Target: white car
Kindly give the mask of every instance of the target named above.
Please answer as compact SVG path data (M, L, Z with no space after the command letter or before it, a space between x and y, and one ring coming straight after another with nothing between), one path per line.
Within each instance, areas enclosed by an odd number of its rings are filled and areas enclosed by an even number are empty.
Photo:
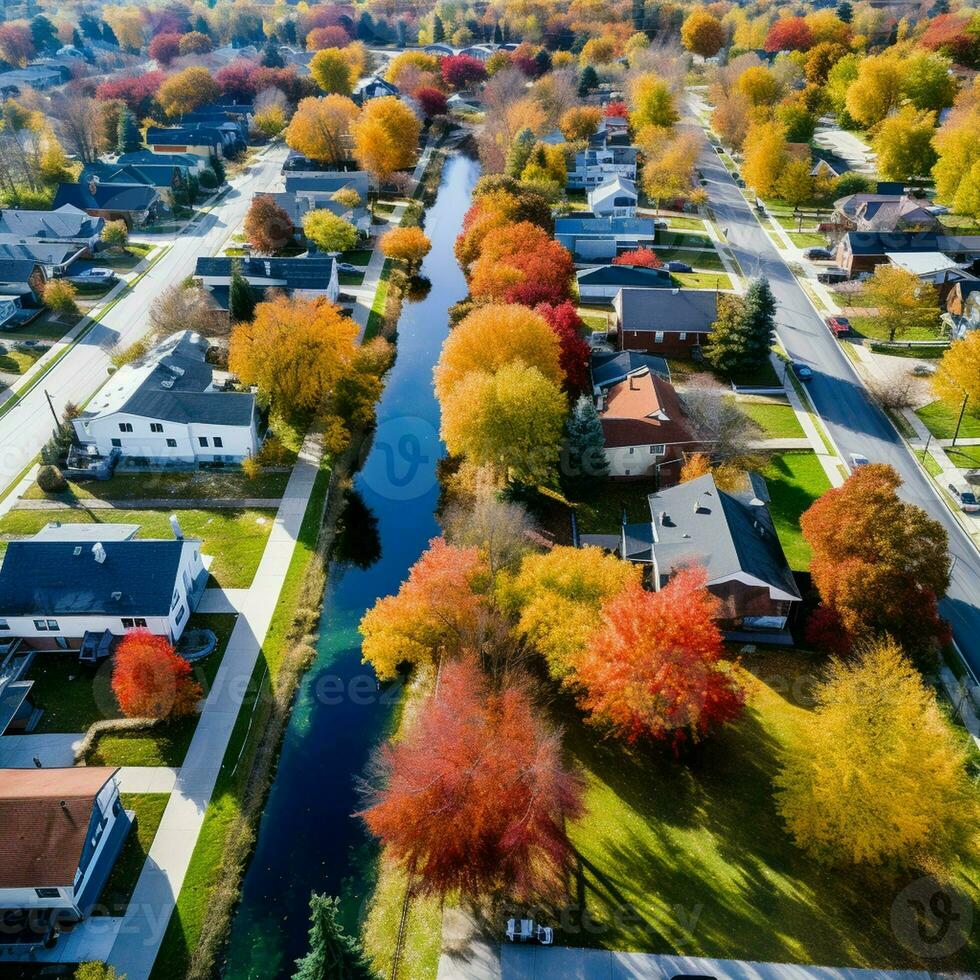
M864 455L859 453L849 453L849 459L851 464L851 468L853 469L870 463L869 459Z
M554 931L552 927L540 925L536 925L532 919L520 919L512 918L507 921L506 936L512 942L526 942L533 939L543 945L551 945L554 941Z

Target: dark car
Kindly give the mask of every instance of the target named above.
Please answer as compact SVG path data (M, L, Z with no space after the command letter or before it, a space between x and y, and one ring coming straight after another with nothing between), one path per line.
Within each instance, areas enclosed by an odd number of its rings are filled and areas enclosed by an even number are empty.
M822 270L818 273L817 278L818 282L829 284L846 281L849 275L845 269L838 267L831 267Z
M847 317L841 316L834 316L825 318L826 325L831 332L837 337L847 336L851 333L852 329L851 325Z
M804 257L811 260L824 261L832 259L832 252L828 249L824 247L809 247L803 251Z
M804 382L809 382L813 377L813 373L809 366L806 365L799 362L791 362L791 368L798 379Z
M664 267L668 272L675 273L690 273L693 271L691 266L683 262L674 260L665 263Z

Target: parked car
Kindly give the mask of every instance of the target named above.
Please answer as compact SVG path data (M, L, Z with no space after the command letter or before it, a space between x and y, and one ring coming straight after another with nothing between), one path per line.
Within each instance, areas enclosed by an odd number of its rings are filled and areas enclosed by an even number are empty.
M665 219L659 218L653 220L653 224L655 228L661 229L665 229L669 228L669 222Z
M959 505L961 510L965 512L971 513L980 511L980 500L974 490L966 481L958 479L948 483L948 489L951 494Z
M532 919L520 919L512 918L507 921L506 934L508 939L512 942L525 942L535 940L543 945L551 945L554 941L554 932L552 927L540 925L536 925Z
M812 370L808 365L797 362L791 362L791 368L798 379L804 382L808 382L812 380L813 374Z
M804 257L813 261L828 261L832 259L832 253L827 247L808 247L803 252Z
M337 262L337 268L338 272L353 274L357 274L363 272L364 268L349 263Z
M922 363L914 366L911 373L917 377L928 377L934 375L937 370L937 366L933 364L926 364Z
M86 283L106 283L114 281L117 277L111 268L103 267L95 267L83 270L69 277L71 281Z
M715 145L714 148L716 153L720 154L719 155L724 153L724 149L723 147L719 145Z
M746 186L745 182L741 175L735 173L734 180L736 184L739 188L745 188Z
M825 318L826 324L835 337L841 337L849 335L852 330L851 324L847 318L842 316L833 316Z
M829 284L846 281L849 275L845 269L838 267L831 267L822 270L818 273L817 278L818 282Z
M950 207L943 205L932 205L925 208L930 213L937 216L946 215L950 214Z
M870 461L865 455L858 453L849 453L849 459L852 469L865 465L869 465Z
M690 273L693 271L691 266L686 263L679 261L673 260L665 263L664 267L668 272L677 273Z

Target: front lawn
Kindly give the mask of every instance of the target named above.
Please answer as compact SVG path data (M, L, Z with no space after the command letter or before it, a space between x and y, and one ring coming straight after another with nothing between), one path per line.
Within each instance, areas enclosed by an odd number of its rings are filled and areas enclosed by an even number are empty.
M276 512L270 509L224 509L220 510L180 510L177 515L185 536L202 539L202 553L213 557L210 574L221 587L242 588L250 585L262 555ZM50 522L73 523L134 523L142 527L137 537L173 539L168 510L126 510L86 509L82 506L74 509L54 510L13 509L0 520L0 536L30 536Z
M974 446L961 446L944 448L944 451L952 464L958 468L967 469L980 467L980 446L972 445Z
M121 794L121 801L125 810L133 811L135 822L95 907L91 914L115 916L124 914L131 898L169 799L169 794L163 793L146 794Z
M97 260L100 265L108 266L118 271L128 272L145 259L150 252L154 250L155 246L148 244L134 244L129 245L122 251L103 251L98 254Z
M793 409L787 401L768 401L739 399L736 406L760 426L766 438L803 438L805 434Z
M671 273L671 279L679 286L694 289L705 289L732 290L733 286L729 275L722 273L695 272L691 273Z
M658 229L655 247L661 245L667 247L695 249L696 248L714 248L714 244L711 238L702 232L698 233Z
M359 266L368 266L373 253L372 249L355 249L341 254L338 261Z
M770 510L776 530L790 568L796 571L805 571L810 567L811 551L800 530L799 519L803 512L830 487L830 483L817 455L809 451L787 451L772 454L762 474L766 479L771 499Z
M14 348L7 349L6 353L0 354L0 372L19 375L27 372L41 356L47 353L47 348L37 347L29 350Z
M46 494L34 483L23 495L25 499L56 499L71 503L77 500L92 499L111 500L164 499L210 499L215 498L238 499L256 498L267 499L281 498L290 474L285 471L264 471L251 480L240 470L202 471L190 472L156 471L141 473L116 474L107 481L69 482L68 490L59 494Z
M888 916L896 895L910 879L830 869L809 859L788 837L774 803L772 783L780 754L796 735L809 707L803 696L820 674L821 662L800 651L766 652L741 657L750 700L742 718L678 759L667 746L631 748L584 727L566 700L555 707L574 766L587 778L586 815L569 828L577 859L572 888L571 928L562 929L555 943L746 960L876 968L918 967L933 970L969 969L976 961L977 939L952 959L920 962L897 941ZM975 854L956 874L955 881L976 902L980 865Z
M892 340L878 317L858 315L849 317L850 321L855 332L867 338L884 341ZM903 333L895 338L896 342L930 340L937 339L941 336L937 314L936 325L932 327L918 327Z
M916 414L923 422L934 437L942 439L951 439L955 431L960 411L960 406L951 406L943 400L936 400L916 410ZM969 412L964 412L959 431L959 437L966 438L980 438L980 415Z
M827 238L822 234L814 232L788 232L787 235L794 244L801 249L811 247L820 247L824 248L828 246Z
M683 217L672 217L667 218L671 230L687 230L699 232L704 232L704 222L701 218Z
M694 269L724 272L724 266L715 250L696 251L676 248L662 248L658 245L654 245L653 248L659 258L664 262L673 261L680 261L689 265Z

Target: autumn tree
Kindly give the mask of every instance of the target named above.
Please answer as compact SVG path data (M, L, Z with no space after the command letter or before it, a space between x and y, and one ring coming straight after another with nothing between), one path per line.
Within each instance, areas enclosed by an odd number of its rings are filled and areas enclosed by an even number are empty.
M898 865L926 869L947 865L976 846L976 826L980 815L975 790L966 774L967 753L937 705L936 697L894 641L885 638L863 646L856 661L832 660L826 680L815 690L815 708L802 720L800 736L792 740L775 781L777 806L795 843L819 860L836 865Z
M813 34L807 22L803 17L782 17L774 23L766 36L764 48L767 52L792 51L807 51L814 42Z
M482 61L469 55L456 55L443 57L440 62L440 67L443 80L449 88L457 91L471 86L486 79L486 69Z
M815 45L809 50L804 66L804 72L808 81L821 85L826 83L830 71L837 62L847 55L849 50L846 45L829 41L825 41Z
M229 368L246 384L256 384L263 396L284 412L313 411L320 407L337 381L348 369L354 356L354 347L359 327L327 301L295 299L279 296L256 306L252 322L238 324L230 335Z
M897 108L903 98L903 69L901 61L891 53L887 52L880 55L866 57L858 65L857 77L847 91L846 108L851 117L863 125L872 126L884 120L893 109Z
M744 158L742 173L746 182L759 197L770 197L773 193L788 159L788 144L783 126L775 121L752 124L745 139L743 148Z
M58 129L66 148L84 164L95 163L106 146L107 142L104 122L99 102L95 99L73 95L63 95L52 98L51 111L58 121Z
M717 600L706 590L706 572L694 565L680 570L658 591L650 593L634 582L603 603L599 621L583 653L577 658L570 681L584 690L579 701L591 722L630 742L642 737L672 741L675 746L687 740L697 741L740 713L745 697L733 666L722 660L722 636L713 618L717 611Z
M339 48L325 48L314 55L310 63L310 72L319 87L327 94L349 96L352 90L354 80L352 74L350 59Z
M864 284L862 291L862 306L877 309L876 320L887 333L890 341L916 331L927 330L938 327L939 315L938 295L935 286L920 279L916 274L889 263L877 265L871 276Z
M161 33L154 36L148 47L148 54L162 66L167 67L180 55L180 35L176 33Z
M562 146L539 142L532 149L520 174L521 180L535 187L551 185L547 192L553 196L563 190L567 181L567 169L565 152Z
M363 616L359 628L363 638L362 656L382 680L394 677L400 664L407 663L417 667L436 662L447 656L457 656L476 639L486 602L486 567L479 549L448 544L444 538L434 538L427 549L412 567L397 594L380 598Z
M182 329L208 337L218 333L220 321L213 301L202 286L178 283L163 290L152 302L149 309L149 323L153 334L162 336L171 333L177 324Z
M939 111L953 104L957 86L956 77L952 72L950 60L938 54L917 51L902 59L903 91L914 107L919 109Z
M249 243L260 252L270 254L278 252L294 240L293 223L288 213L276 203L272 196L262 194L254 196L244 221L244 232Z
M389 62L385 75L386 80L401 88L404 84L403 76L411 69L416 78L419 74L426 74L434 77L440 73L439 60L435 55L419 50L406 50L400 52Z
M45 306L58 316L64 316L77 315L79 311L76 299L77 293L75 286L65 279L51 279L45 285L43 291L43 299Z
M974 83L973 91L964 92L964 99L958 101L950 118L936 131L934 144L938 157L932 173L936 184L937 199L950 205L955 213L980 218L980 141L975 137L980 128L980 83Z
M679 482L686 483L710 474L719 489L731 492L739 490L745 484L745 472L742 467L731 461L722 461L714 463L708 453L696 452L686 457L680 471Z
M877 155L876 166L880 175L888 180L907 181L913 178L928 176L937 158L932 142L935 131L935 113L931 111L917 111L912 105L906 105L883 120L871 143Z
M768 68L759 65L746 68L738 78L735 90L745 96L753 106L774 105L782 95L782 86L774 74Z
M688 15L681 28L681 40L683 45L688 51L706 58L715 56L723 45L725 40L724 30L720 21L708 11L702 8L696 8Z
M888 632L899 638L914 656L929 655L937 639L948 637L948 627L938 619L937 600L945 594L950 579L946 529L918 507L900 500L896 492L903 481L888 465L871 464L858 467L843 485L826 492L801 516L800 527L812 550L811 577L823 604L833 612L853 641Z
M157 94L157 100L166 115L171 118L192 112L200 106L216 100L220 94L220 89L208 69L200 66L193 66L185 69L171 76L164 81Z
M213 50L213 43L210 37L205 33L198 31L190 31L180 36L179 45L180 56L197 55L206 54Z
M640 247L619 254L612 259L612 264L653 269L663 267L664 263L649 247Z
M312 160L329 165L339 164L352 157L352 142L351 129L360 112L355 103L346 96L330 95L320 98L305 98L300 101L284 134L287 145Z
M632 107L630 115L631 124L636 131L647 125L663 127L670 127L679 120L679 114L676 108L674 96L667 82L654 73L648 72L638 76L631 82L629 90Z
M472 658L444 666L437 690L422 703L414 723L399 741L385 744L376 762L373 794L361 815L388 855L414 877L422 891L437 895L460 894L473 899L501 892L520 902L564 895L572 852L565 825L582 814L582 785L563 765L559 738L544 728L523 683L512 683L491 691Z
M409 267L417 267L431 249L431 242L421 228L416 227L392 228L382 236L379 243L379 247L385 256L392 259L405 262Z
M595 133L601 120L601 112L598 108L589 106L575 106L565 111L560 118L559 127L565 138L571 141L587 139Z
M0 25L0 57L10 64L17 66L24 67L35 54L34 40L30 30L24 23L8 22Z
M966 395L974 413L980 412L980 331L970 330L961 340L954 340L939 362L938 369L931 379L932 386L937 395L951 405L960 405Z
M776 182L776 190L780 197L796 211L802 206L814 203L817 188L816 181L811 172L812 166L808 160L790 159L785 165ZM799 221L802 223L802 214Z
M743 297L732 294L719 295L718 316L709 334L704 357L717 371L735 376L761 369L768 363L775 336L775 300L767 279L763 277L753 281Z
M354 143L354 155L361 167L373 175L380 183L384 183L397 171L413 166L418 156L418 143L421 126L413 112L397 97L389 96L370 100L351 126Z
M353 249L359 239L356 227L345 219L326 209L313 209L304 215L302 221L304 235L323 252L343 252Z
M418 104L427 119L432 119L438 116L446 115L448 111L448 104L446 94L439 89L432 86L422 86L414 90L413 97Z
M711 115L711 127L728 145L736 149L741 148L750 127L752 106L747 96L741 92L733 91L718 101Z
M494 229L523 222L530 222L537 225L550 234L553 229L553 219L550 205L543 195L523 189L518 181L495 175L495 184L481 189L483 177L474 190L473 203L464 216L463 228L456 241L453 251L464 273L480 254L484 238Z
M124 249L128 243L129 231L125 221L119 220L110 221L105 224L100 235L100 238L104 245L110 248Z
M113 692L124 715L131 717L162 719L192 714L202 695L201 688L193 678L190 663L176 652L166 638L141 629L127 632L115 652L111 684Z
M559 362L564 378L564 387L571 392L585 391L589 384L589 364L591 349L583 337L586 325L579 315L575 304L569 300L559 304L540 303L534 308L547 322L554 332L559 341Z
M349 33L339 23L313 29L306 36L306 50L315 52L323 49L342 48L348 44L351 39Z
M618 52L616 39L608 34L603 36L590 38L583 46L579 58L581 65L585 66L604 65L612 63L617 56Z

